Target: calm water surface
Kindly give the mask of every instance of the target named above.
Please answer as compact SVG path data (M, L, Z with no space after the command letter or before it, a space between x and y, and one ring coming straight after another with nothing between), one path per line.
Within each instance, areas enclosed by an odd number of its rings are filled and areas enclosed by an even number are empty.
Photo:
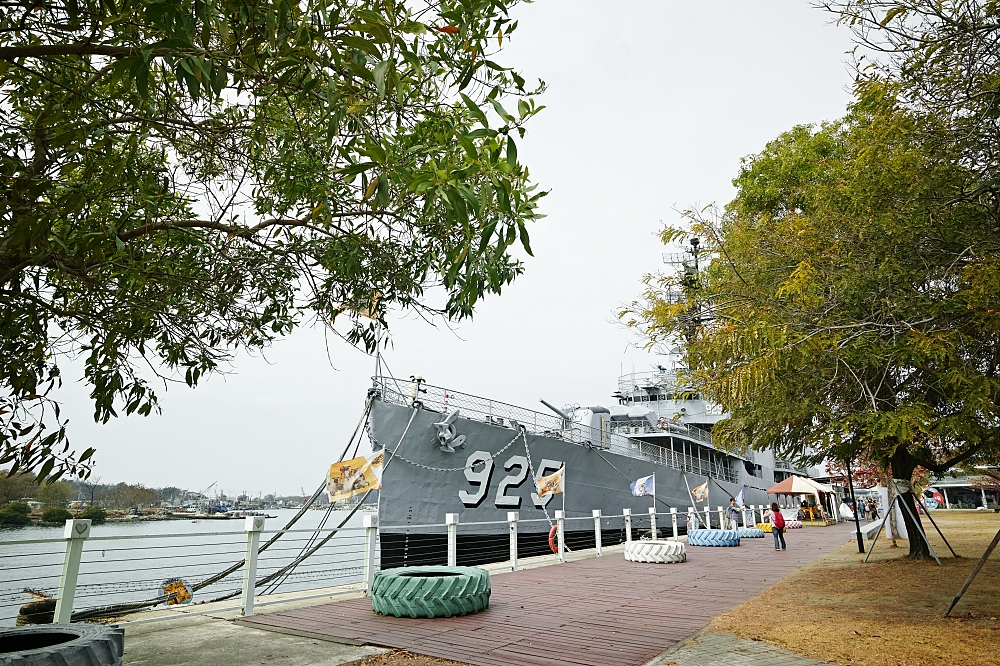
M202 520L109 523L92 527L90 538L85 543L74 610L146 599L160 595L159 586L167 579L180 578L191 585L219 572L244 558L247 541L243 520ZM19 606L33 598L22 590L29 587L56 597L65 549L62 526L0 529L0 626L13 626ZM363 511L358 511L338 534L285 578L277 588L267 588L267 592L287 592L357 582L362 579L364 534L361 528ZM293 528L259 557L258 579L285 566L316 541L315 532L327 512L309 509ZM242 587L242 568L226 578L195 593L194 602L207 601ZM297 510L270 510L268 514L279 516L266 521L262 544L293 517ZM348 515L348 511L334 511L318 534L322 539ZM18 541L58 539L48 543L17 543ZM258 596L266 591L257 588Z

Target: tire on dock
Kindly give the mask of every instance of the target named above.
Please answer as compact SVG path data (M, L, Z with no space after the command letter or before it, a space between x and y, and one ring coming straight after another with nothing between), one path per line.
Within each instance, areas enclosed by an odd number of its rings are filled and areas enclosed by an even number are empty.
M376 571L371 591L372 607L376 613L398 617L427 618L460 616L479 612L488 608L491 591L489 575L486 570L473 567L422 566Z
M785 525L786 529L799 529L803 527L803 523L798 520L788 520Z
M678 563L686 561L686 547L683 541L665 541L639 540L625 543L624 558L629 561L648 563Z
M757 528L761 530L766 533L772 533L772 525L769 523L757 523Z
M722 530L696 529L688 532L688 544L694 546L714 546L731 547L740 545L740 538L737 530Z
M763 538L765 534L764 530L759 528L741 528L738 530L740 538Z
M124 646L124 629L114 626L83 624L49 624L42 626L28 626L0 629L0 663L12 666L121 666Z

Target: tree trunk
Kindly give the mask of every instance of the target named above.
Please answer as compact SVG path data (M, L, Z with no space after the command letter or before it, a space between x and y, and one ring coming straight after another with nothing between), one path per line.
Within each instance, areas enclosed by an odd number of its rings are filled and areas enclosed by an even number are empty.
M902 512L909 543L909 559L923 559L931 557L927 544L920 535L922 528L916 506L915 496L911 488L908 492L900 493L900 501L905 503L909 511L904 508ZM908 451L907 445L901 443L897 447L890 460L893 478L910 482L914 471L919 464Z

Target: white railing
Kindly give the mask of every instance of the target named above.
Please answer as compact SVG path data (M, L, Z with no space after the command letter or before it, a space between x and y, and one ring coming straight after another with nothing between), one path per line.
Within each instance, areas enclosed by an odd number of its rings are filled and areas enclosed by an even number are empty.
M68 622L127 616L126 621L152 621L179 617L176 613L159 613L163 610L183 608L169 602L193 591L195 602L232 600L232 606L212 606L204 613L238 609L242 615L252 615L255 606L287 602L284 592L297 591L296 599L367 593L382 562L380 534L403 533L415 527L436 529L434 533L409 534L415 539L435 540L432 552L420 556L444 564L504 562L516 572L527 551L519 541L525 523L548 523L546 519L519 520L518 512L509 512L507 521L461 523L460 514L446 514L444 523L425 525L379 525L375 514L364 514L361 526L322 529L266 530L264 518L248 518L243 531L101 536L86 520L67 520L63 538L0 541L0 626L14 623L18 607L34 594L56 599L54 613L50 607L47 617L27 618L39 622ZM546 555L563 562L570 547L579 554L601 556L605 547L639 538L677 538L691 526L723 529L723 507L633 513L627 507L622 514L602 515L600 509L581 516L568 516L561 510L555 510L558 550ZM476 539L460 541L462 535L482 535L481 526L505 526L510 535L508 547L483 545ZM337 536L292 569L287 566L333 531ZM743 525L752 525L765 507L749 507L743 516ZM222 569L231 572L204 588L198 585ZM280 533L281 538L262 551L261 543ZM162 587L177 579L184 582L165 593ZM536 539L548 531L528 528Z

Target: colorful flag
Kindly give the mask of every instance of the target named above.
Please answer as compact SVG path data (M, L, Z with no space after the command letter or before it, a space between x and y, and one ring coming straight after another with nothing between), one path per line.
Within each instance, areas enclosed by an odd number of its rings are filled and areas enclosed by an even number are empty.
M655 495L655 475L656 474L641 478L630 484L630 488L633 495L638 497Z
M745 506L744 489L741 488L740 492L738 494L735 498L736 505L742 508Z
M696 487L692 490L692 494L696 502L708 501L708 481L707 481L701 485Z
M384 455L381 451L331 465L327 489L330 503L341 502L361 493L381 487L380 478L381 470L384 460Z
M565 466L556 472L547 476L540 477L537 481L537 494L540 499L552 495L559 494L564 492L564 478Z

